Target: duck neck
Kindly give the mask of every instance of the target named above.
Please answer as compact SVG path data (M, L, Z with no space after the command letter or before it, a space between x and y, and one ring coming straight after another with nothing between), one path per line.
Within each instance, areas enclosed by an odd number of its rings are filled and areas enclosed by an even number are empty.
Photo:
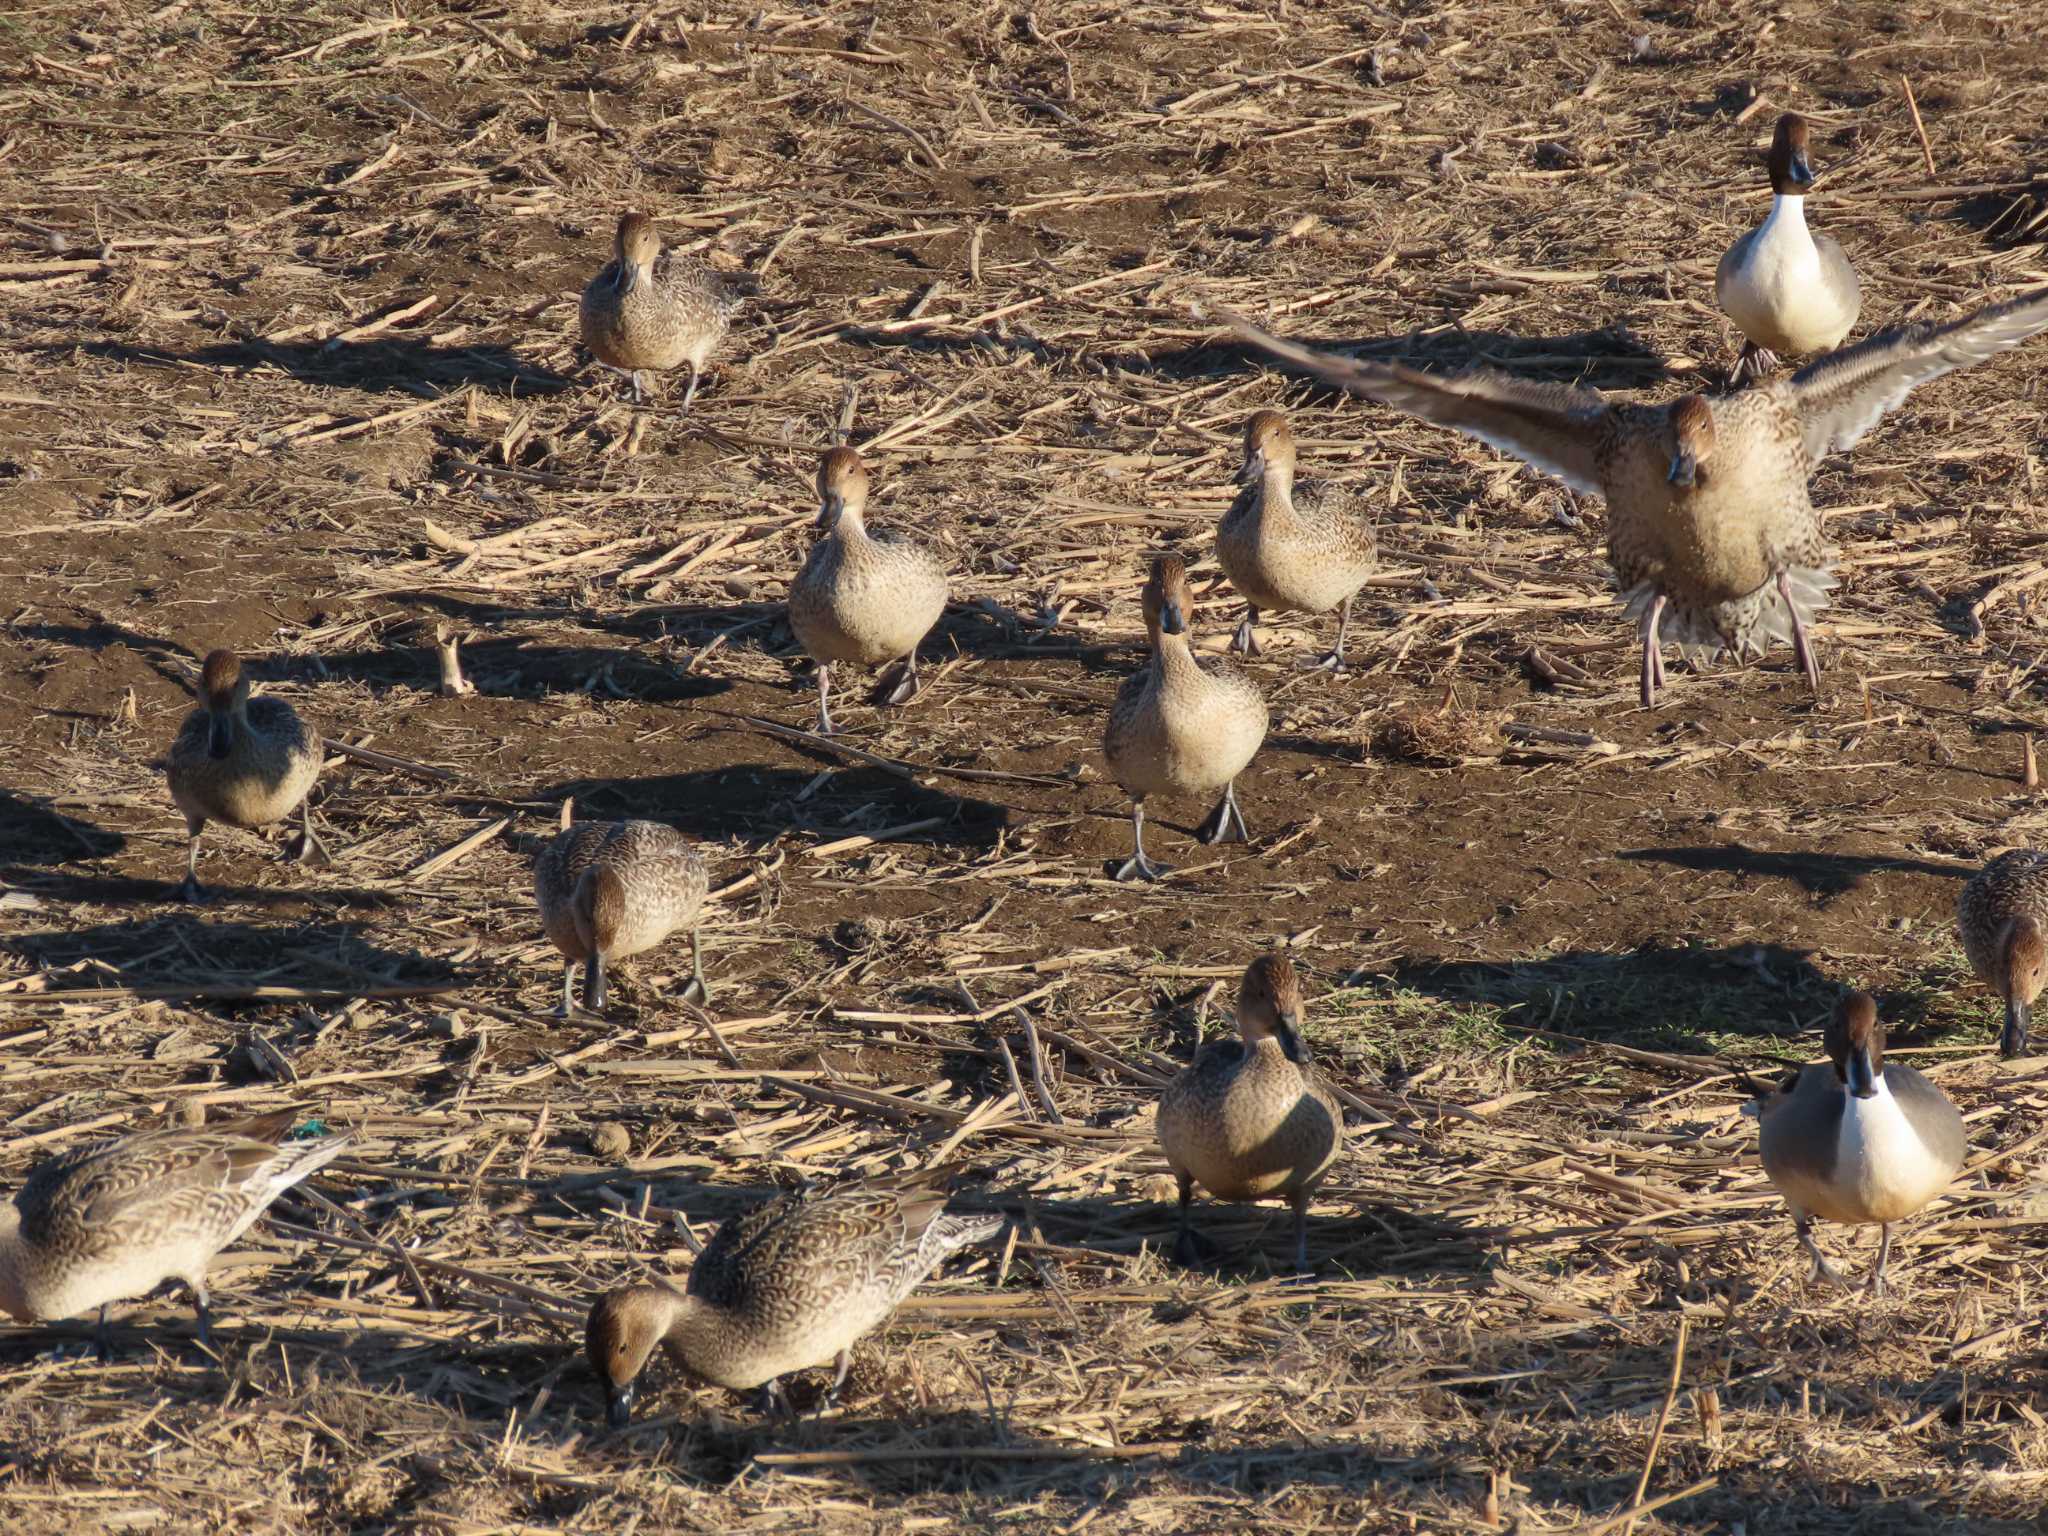
M22 1322L34 1321L26 1304L25 1289L19 1270L21 1247L19 1232L20 1211L12 1200L0 1204L0 1310Z
M864 505L853 502L848 502L843 505L834 525L832 536L844 546L853 547L864 544L868 537L864 521Z
M708 1377L715 1375L723 1350L724 1331L716 1308L698 1296L674 1291L667 1308L667 1324L663 1336L664 1347L683 1361L695 1374Z
M1268 459L1260 481L1262 511L1268 518L1292 516L1293 511L1292 494L1295 476L1293 463Z
M1759 232L1759 244L1788 243L1804 246L1811 246L1811 237L1804 218L1804 195L1778 193L1773 196L1772 207Z
M1189 636L1185 632L1172 634L1162 632L1157 638L1154 651L1154 665L1159 674L1166 679L1198 673L1200 669L1192 650Z

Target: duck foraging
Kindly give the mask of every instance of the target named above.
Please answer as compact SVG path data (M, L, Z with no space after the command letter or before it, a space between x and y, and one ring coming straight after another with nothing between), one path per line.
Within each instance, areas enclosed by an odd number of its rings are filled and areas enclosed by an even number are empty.
M708 889L708 873L703 858L674 827L650 821L583 822L561 830L535 861L534 888L545 932L564 957L561 1016L574 1012L572 981L575 964L584 964L584 1007L593 1014L603 1010L608 963L653 949L679 927L691 928L692 978L681 999L701 1006L709 1000L696 924Z
M2032 1009L2048 979L2048 854L2016 848L2000 854L1966 883L1958 902L1958 933L1975 975L2004 1000L2005 1014L2000 1044L2001 1055L2009 1059L2028 1053Z

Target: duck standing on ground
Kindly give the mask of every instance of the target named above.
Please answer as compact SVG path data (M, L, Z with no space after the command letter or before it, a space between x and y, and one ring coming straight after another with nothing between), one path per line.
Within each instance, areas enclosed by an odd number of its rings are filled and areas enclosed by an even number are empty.
M1328 481L1295 481L1296 447L1286 419L1279 411L1261 410L1246 423L1240 493L1217 526L1217 560L1248 607L1230 649L1251 656L1259 653L1255 627L1261 610L1318 614L1341 608L1334 647L1315 665L1332 672L1344 671L1344 649L1354 598L1376 565L1377 545L1360 497Z
M1270 716L1262 694L1242 669L1227 659L1197 660L1190 641L1193 595L1184 563L1175 555L1156 556L1142 597L1151 650L1148 664L1121 684L1109 712L1103 751L1112 776L1131 796L1135 852L1117 871L1117 880L1158 879L1169 870L1148 860L1143 847L1144 802L1151 793L1200 794L1221 790L1223 795L1197 834L1205 844L1248 839L1248 831L1234 797L1234 780L1254 758L1265 736Z
M202 832L209 819L247 829L282 821L295 810L303 810L302 860L328 856L313 830L309 796L324 762L322 743L287 702L267 696L251 698L249 677L232 651L217 648L204 658L200 686L202 704L187 715L166 756L166 774L172 798L185 815L188 828L188 869L179 893L186 901L202 901L206 894L197 877L196 862Z
M573 1013L572 975L577 962L584 965L584 1008L594 1013L603 1010L608 963L653 949L681 926L691 929L692 980L681 995L684 1001L701 1005L708 1001L697 923L709 887L705 861L680 832L664 823L637 821L578 823L559 832L535 861L534 887L544 929L564 958L561 1014Z
M1179 1262L1191 1266L1200 1258L1192 1221L1192 1190L1197 1183L1216 1198L1240 1202L1283 1197L1294 1209L1295 1269L1307 1273L1306 1215L1311 1196L1341 1152L1344 1136L1342 1107L1312 1064L1299 1034L1304 1007L1297 972L1286 956L1266 955L1251 963L1242 978L1235 1013L1241 1039L1211 1045L1167 1086L1157 1110L1157 1135L1178 1181L1179 1223L1175 1253Z
M1592 389L1517 378L1488 370L1441 378L1396 365L1348 359L1282 341L1230 316L1238 336L1316 377L1479 439L1608 502L1608 553L1630 617L1641 620L1641 702L1651 708L1663 683L1662 642L1741 656L1788 639L1812 689L1820 680L1808 630L1836 578L1807 482L1827 455L1850 448L1916 387L1949 372L1970 367L2048 328L2048 287L1944 324L1920 323L1890 330L1819 359L1790 376L1719 398L1688 394L1662 407L1611 403Z
M744 302L744 281L679 252L664 251L650 216L641 211L622 215L615 235L615 255L584 288L579 313L582 342L600 364L630 377L635 403L644 399L644 371L689 367L689 381L679 411L688 412L702 376Z
M1850 1224L1880 1224L1882 1237L1869 1288L1882 1294L1891 1241L1891 1224L1920 1210L1948 1188L1963 1164L1967 1149L1962 1117L1941 1090L1913 1068L1884 1062L1885 1032L1871 996L1855 991L1839 1003L1825 1035L1830 1061L1801 1068L1760 1110L1760 1150L1766 1173L1791 1210L1800 1242L1814 1260L1813 1278L1844 1283L1813 1242L1811 1227L1814 1217Z
M792 582L788 597L789 620L796 637L816 664L819 703L817 729L821 735L836 732L829 711L830 674L835 663L872 667L901 660L903 669L893 685L884 684L883 702L897 706L910 700L918 690L917 647L942 616L949 596L946 563L934 547L897 531L867 528L865 516L869 477L858 452L842 445L822 455L816 479L821 508L816 525L822 532Z
M846 1378L853 1343L886 1321L902 1301L953 1252L1001 1232L1005 1217L946 1213L946 1194L926 1178L914 1177L783 1196L724 1222L696 1260L683 1292L658 1283L625 1286L599 1297L589 1314L585 1352L606 1390L609 1421L617 1428L629 1420L637 1378L657 1345L689 1373L716 1385L740 1391L762 1388L769 1408L785 1407L779 1381L784 1374L835 1361L834 1395Z
M2001 853L1966 883L1958 902L1958 933L1975 975L2004 1000L2005 1014L2000 1046L2003 1057L2023 1056L2028 1051L2032 1008L2048 978L2048 854L2016 849Z
M1727 382L1738 384L1746 371L1758 379L1777 369L1779 354L1804 355L1831 352L1845 339L1860 314L1860 280L1837 242L1830 235L1809 233L1803 205L1815 177L1809 153L1809 125L1798 113L1786 113L1779 119L1767 161L1774 198L1766 221L1734 242L1721 259L1716 278L1716 301L1746 339Z
M353 1140L348 1133L286 1142L295 1115L285 1111L204 1128L147 1132L93 1145L48 1160L35 1169L11 1204L0 1205L0 1308L22 1322L54 1321L99 1309L104 1354L106 1309L113 1302L145 1294L167 1278L181 1280L192 1292L202 1341L209 1339L210 1311L205 1275L211 1259L252 1225L277 1196L337 1157Z

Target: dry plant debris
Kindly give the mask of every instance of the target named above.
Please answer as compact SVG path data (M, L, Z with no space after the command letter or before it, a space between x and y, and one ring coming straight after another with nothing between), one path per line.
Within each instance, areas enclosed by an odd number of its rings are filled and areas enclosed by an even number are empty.
M1451 368L1476 361L1662 397L1727 364L1712 264L1759 211L1758 154L1779 109L1810 113L1827 168L1813 212L1858 263L1868 325L1956 311L2043 281L2047 75L2033 12L2019 5L1214 4L257 6L17 6L0 32L0 1189L51 1151L124 1128L287 1105L360 1131L363 1147L316 1182L348 1218L289 1200L216 1273L223 1355L200 1354L176 1298L137 1306L114 1364L83 1357L83 1326L0 1332L0 1521L8 1529L506 1532L1431 1530L2037 1530L2048 1459L2040 1367L2043 1068L1994 1059L1992 1014L1947 931L1960 876L2048 823L2022 762L2045 718L2040 352L1931 385L1815 486L1845 560L1814 704L1784 658L1674 683L1646 716L1600 555L1600 512L1481 447L1260 369L1191 312L1222 303L1285 332ZM1309 625L1267 631L1274 732L1239 792L1258 841L1214 854L1155 828L1178 877L1155 891L1113 886L1127 823L1095 755L1104 705L1142 644L1135 600L1149 550L1180 548L1204 583L1246 412L1289 408L1306 464L1367 488L1384 549L1341 680L1293 674ZM932 1165L964 1165L968 1201L1017 1211L1017 1239L942 1274L861 1355L845 1406L787 1426L663 1375L633 1430L611 1436L576 1343L588 1293L636 1273L681 1273L709 1224L792 1180ZM1975 1152L1956 1193L1901 1233L1893 1300L1817 1293L1757 1165L1738 1071L1808 1057L1838 985L1876 987L1896 1044L1963 1105ZM1314 1284L1285 1284L1285 1209L1219 1212L1222 1272L1174 1271L1149 1110L1252 952L1279 943L1310 973L1311 1041L1353 1100L1355 1150L1313 1212ZM819 744L780 601L806 543L815 452L845 434L879 467L875 510L943 541L958 580L917 704ZM571 797L585 816L663 816L704 840L724 891L706 940L717 1032L666 1001L688 966L680 943L644 958L609 1023L548 1020L555 970L526 895L531 854ZM154 767L210 646L233 646L331 742L317 810L337 863L301 872L247 833L208 840L209 910L174 906L181 828ZM688 416L632 405L574 355L575 300L625 206L762 292ZM1484 753L1370 751L1383 722L1433 718L1455 685L1460 719L1508 722ZM1196 617L1219 646L1235 612L1214 592Z

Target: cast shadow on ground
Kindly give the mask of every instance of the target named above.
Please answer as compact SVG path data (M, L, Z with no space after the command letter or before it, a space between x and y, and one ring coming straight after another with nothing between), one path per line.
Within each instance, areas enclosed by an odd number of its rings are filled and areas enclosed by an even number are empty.
M217 370L273 367L300 381L373 393L401 393L432 398L472 384L491 392L525 395L562 392L575 386L573 380L538 367L502 346L444 347L411 338L387 337L355 342L276 342L250 337L181 351L119 342L90 342L84 350L112 361L146 367L194 367Z
M1620 321L1604 328L1546 337L1458 329L1425 336L1415 332L1403 337L1324 336L1300 333L1283 323L1267 326L1256 316L1247 316L1252 322L1305 347L1363 361L1396 363L1443 375L1484 367L1620 393L1637 392L1673 377L1663 356ZM1255 347L1223 336L1215 341L1130 358L1133 371L1204 377L1240 373L1250 368L1291 373L1293 368ZM1334 401L1345 393L1316 385L1315 392Z
M0 867L31 866L59 866L113 856L127 844L126 836L56 809L48 797L28 796L0 787Z
M265 925L180 907L162 914L76 928L0 935L0 953L16 957L32 969L65 973L87 987L115 981L132 987L296 987L325 992L365 986L437 985L462 979L456 968L442 960L368 943L362 923L335 921ZM61 996L61 986L45 996Z
M1663 863L1698 872L1717 872L1793 881L1810 894L1828 900L1858 889L1867 876L1885 872L1900 872L1962 880L1969 872L1951 865L1909 858L1823 853L1794 853L1754 849L1739 844L1621 850L1615 856L1625 861Z

